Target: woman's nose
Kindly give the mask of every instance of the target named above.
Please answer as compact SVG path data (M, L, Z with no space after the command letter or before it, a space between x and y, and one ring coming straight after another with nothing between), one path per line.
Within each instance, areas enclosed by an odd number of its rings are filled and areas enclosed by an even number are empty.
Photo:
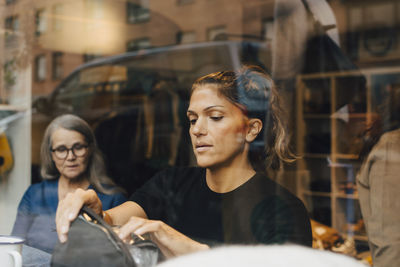
M74 160L76 157L72 149L70 150L68 150L66 160Z
M192 133L197 136L202 135L208 134L207 133L207 122L205 120L201 119L197 119L196 123L192 126Z

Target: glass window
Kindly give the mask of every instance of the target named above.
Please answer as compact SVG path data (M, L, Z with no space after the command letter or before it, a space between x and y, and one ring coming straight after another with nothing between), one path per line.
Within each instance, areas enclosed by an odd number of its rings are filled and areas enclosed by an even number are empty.
M53 20L52 24L54 31L58 31L62 30L63 25L63 21L66 19L63 15L64 4L57 4L53 6Z
M191 143L190 122L187 117L193 82L201 76L212 73L238 69L245 64L253 64L262 68L274 79L287 126L284 131L291 135L284 140L299 157L293 162L283 164L279 170L266 169L268 177L282 185L304 203L313 225L314 247L349 255L375 266L386 266L379 261L388 249L377 251L371 241L377 236L390 243L400 240L399 221L391 206L400 191L395 180L400 160L397 156L399 148L400 108L400 0L296 0L118 0L23 0L3 0L0 9L0 19L3 30L0 34L0 201L0 215L0 236L10 234L18 211L19 202L30 183L42 182L40 148L45 128L55 116L67 113L76 114L88 122L95 134L99 148L103 154L107 175L131 195L157 172L168 168L196 166L198 154ZM181 220L184 233L191 236L191 230L214 234L222 238L246 236L255 229L243 232L241 228L233 234L213 231L214 227L195 226L196 219ZM264 132L250 145L249 152L265 147L269 153L276 151L265 138L274 137L273 119L264 122ZM14 162L11 169L2 167L4 133L8 139ZM365 203L374 203L374 212L380 213L382 230L374 232ZM223 214L233 229L245 219L233 212ZM236 206L249 213L246 203L238 198L234 205L224 202L223 208ZM385 191L384 196L394 200L387 205L374 188L377 182ZM263 114L256 98L246 104ZM225 123L225 119L211 116L213 126ZM208 146L200 143L198 151L206 151ZM274 205L264 210L284 210ZM243 99L245 91L238 91L239 100ZM37 236L33 230L26 237ZM397 261L387 266L400 266ZM389 168L384 171L374 172L380 168ZM381 161L383 154L389 158ZM251 114L247 109L242 115ZM322 233L333 233L329 237ZM196 200L196 204L206 203Z
M5 19L5 28L10 31L15 32L19 30L19 20L18 16L10 16Z
M93 19L100 19L104 18L104 0L85 0L86 13L87 13L88 18Z
M61 52L54 52L52 56L52 76L53 80L57 80L62 78L63 76L63 53Z
M35 58L35 73L36 81L41 82L46 80L47 76L47 69L46 56L44 55L40 55Z
M17 69L15 60L11 60L6 62L5 63L3 69L4 87L9 90L11 90L14 85L16 84L17 80L17 75L16 71ZM2 94L0 94L1 103L6 102L5 99L7 97Z
M6 18L5 19L5 30L6 28L5 34L5 38L6 46L11 47L9 46L13 46L15 41L17 37L16 35L17 35L19 28L19 20L18 16L10 16Z
M98 58L100 58L103 56L99 54L93 54L85 53L83 56L83 62L88 62Z
M149 20L150 19L150 15L149 2L148 0L143 0L139 2L141 3L126 2L127 7L126 10L127 18L127 22L132 24L141 22L145 22Z
M132 40L127 43L127 51L133 51L148 48L151 46L150 39L148 38L142 38L138 39Z
M220 39L218 38L226 39L225 34L227 33L226 31L226 27L224 26L215 26L217 27L212 27L208 29L207 34L207 40L212 41Z
M85 29L90 33L88 34L92 33L92 31L101 29L104 25L101 20L105 18L105 11L104 0L84 0L85 18L82 24L85 25Z
M265 19L263 20L262 29L262 35L265 41L271 42L273 38L274 34L274 24L272 19Z
M46 32L47 28L47 20L46 11L43 9L39 10L37 10L36 13L35 22L36 20L36 35L39 36Z
M181 44L194 43L196 40L196 33L192 31L190 32L178 32L177 35L177 44Z

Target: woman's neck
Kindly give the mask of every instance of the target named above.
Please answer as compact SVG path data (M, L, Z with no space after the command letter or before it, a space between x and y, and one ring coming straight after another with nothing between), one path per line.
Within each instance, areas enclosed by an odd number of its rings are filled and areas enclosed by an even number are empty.
M224 193L229 192L237 188L246 182L255 175L256 172L249 162L238 167L232 166L225 167L221 167L207 168L206 173L206 178L207 184L212 191L219 193Z
M73 192L77 189L79 188L83 189L87 189L90 184L88 180L87 179L83 177L72 179L65 178L64 176L60 176L59 181L58 188L58 192L59 200L63 199L69 192Z

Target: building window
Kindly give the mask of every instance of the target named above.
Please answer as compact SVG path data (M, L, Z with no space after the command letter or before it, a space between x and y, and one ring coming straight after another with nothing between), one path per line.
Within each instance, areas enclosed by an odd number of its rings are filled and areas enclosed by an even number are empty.
M46 78L46 59L45 55L40 55L35 58L35 77L37 82L44 81Z
M268 41L266 42L271 42L273 38L274 34L274 26L273 19L264 19L262 22L262 33L261 33L264 40Z
M127 6L126 10L127 14L127 22L132 24L142 22L148 21L150 18L150 12L148 0L142 0L140 4L135 3L127 2Z
M6 45L7 47L12 46L14 42L16 39L16 33L19 29L19 18L16 16L10 16L5 19L5 39Z
M213 41L217 40L226 39L226 27L224 26L218 26L216 27L215 27L208 29L207 34L207 40L209 41Z
M6 61L3 66L3 72L4 86L6 89L10 89L16 84L17 80L17 72L16 61L14 60L9 60L11 61ZM0 101L1 103L1 98Z
M140 38L142 39L137 39L129 41L127 44L127 51L135 51L137 50L149 48L151 46L149 38Z
M57 4L52 7L53 18L53 30L55 31L59 31L62 29L63 23L63 11L64 7L63 4Z
M178 32L176 36L177 44L183 44L194 43L196 40L196 33L194 32Z
M104 1L102 0L86 0L85 5L86 3L87 17L91 19L100 19L104 18Z
M102 55L98 54L93 54L85 53L83 56L83 60L84 62L88 62L102 57Z
M104 0L85 0L86 16L87 19L85 23L86 30L90 31L92 30L101 28L102 24L102 20L104 19Z
M36 35L39 36L46 32L47 26L46 13L44 9L36 11L35 19L36 21Z
M179 5L192 3L196 0L177 0L177 4Z
M52 54L52 79L55 80L61 79L63 76L63 63L62 61L63 57L63 53L59 52L56 52Z
M5 19L5 28L8 30L14 31L14 32L18 30L19 28L19 20L17 16L10 16Z

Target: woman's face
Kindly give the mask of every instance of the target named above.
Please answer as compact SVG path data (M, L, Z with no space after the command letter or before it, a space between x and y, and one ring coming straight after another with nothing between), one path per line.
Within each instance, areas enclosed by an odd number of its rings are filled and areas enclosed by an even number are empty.
M221 166L232 166L241 161L247 161L248 147L246 140L246 134L248 130L248 119L238 107L233 104L224 96L218 93L217 89L204 85L194 90L190 99L190 104L187 113L188 118L190 122L190 133L193 149L197 160L197 164L201 167L209 168Z
M79 177L86 171L88 163L89 155L89 150L88 145L83 135L77 131L69 130L62 128L58 128L60 129L55 130L51 137L52 143L52 158L60 174L60 176L69 179L74 179Z

